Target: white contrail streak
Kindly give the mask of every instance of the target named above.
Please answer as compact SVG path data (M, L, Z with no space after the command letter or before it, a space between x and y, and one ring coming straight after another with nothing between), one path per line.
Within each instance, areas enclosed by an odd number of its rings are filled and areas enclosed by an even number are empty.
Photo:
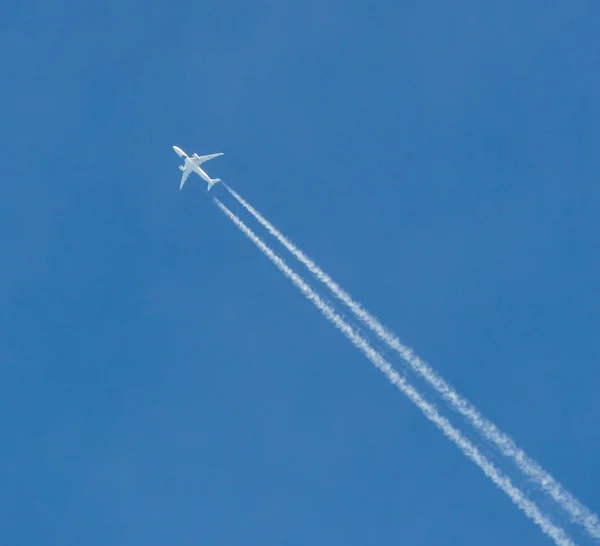
M277 255L249 228L218 199L213 199L220 209L313 304L318 308L325 317L336 327L370 360L373 365L387 376L388 380L409 398L422 412L430 420L444 433L446 437L456 444L463 453L482 470L489 479L508 495L515 505L519 508L549 536L558 546L575 546L573 542L563 529L557 526L539 509L537 505L528 499L521 490L514 486L508 478L488 460L479 451L458 429L454 428L446 418L440 415L436 407L428 402L375 350L346 322L297 274Z
M516 444L514 440L481 415L475 407L458 393L426 363L413 353L412 349L402 344L398 338L381 324L378 319L367 311L345 291L327 274L237 193L229 187L225 186L234 198L247 210L319 280L329 288L337 298L343 302L354 314L359 319L373 331L390 347L397 351L404 360L434 388L455 410L461 414L487 439L497 445L503 455L513 460L519 469L561 506L569 515L572 521L583 526L592 537L600 541L600 522L598 517L572 495L538 463L532 459Z

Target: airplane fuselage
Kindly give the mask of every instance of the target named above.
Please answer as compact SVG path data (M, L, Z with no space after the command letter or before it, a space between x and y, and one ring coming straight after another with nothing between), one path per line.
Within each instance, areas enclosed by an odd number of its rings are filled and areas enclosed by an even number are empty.
M211 184L211 179L203 169L193 163L191 159L186 155L184 159L184 165L179 168L183 171L186 170L191 170L195 172L201 176L207 183Z

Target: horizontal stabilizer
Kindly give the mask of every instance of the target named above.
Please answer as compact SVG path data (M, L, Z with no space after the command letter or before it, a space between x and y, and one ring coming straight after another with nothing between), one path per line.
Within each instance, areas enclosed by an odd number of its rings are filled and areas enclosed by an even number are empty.
M215 179L211 179L211 180L208 186L208 191L210 191L210 190L214 184L215 184L222 181L220 180L222 179L216 178Z

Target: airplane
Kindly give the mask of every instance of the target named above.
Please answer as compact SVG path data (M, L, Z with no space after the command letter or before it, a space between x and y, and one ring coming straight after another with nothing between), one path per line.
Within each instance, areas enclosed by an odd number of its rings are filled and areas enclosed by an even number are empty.
M191 172L195 172L201 176L208 184L208 192L214 184L221 181L219 178L211 179L204 170L199 167L200 164L213 158L223 155L223 153L217 153L203 156L199 156L194 153L192 157L187 156L187 154L177 146L173 146L174 151L180 156L184 158L184 165L178 167L183 172L180 185L180 190L182 189L185 182Z

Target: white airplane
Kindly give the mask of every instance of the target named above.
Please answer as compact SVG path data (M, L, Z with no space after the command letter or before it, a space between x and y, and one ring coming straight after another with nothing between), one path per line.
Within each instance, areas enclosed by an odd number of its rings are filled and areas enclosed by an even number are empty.
M201 176L208 184L208 189L209 191L214 184L221 181L219 178L211 179L204 170L199 167L200 164L213 158L223 155L223 153L218 153L202 156L195 154L191 157L187 156L187 154L177 146L173 146L174 150L179 156L184 158L184 165L178 167L183 173L180 185L180 190L182 189L185 182L191 172L195 172Z

